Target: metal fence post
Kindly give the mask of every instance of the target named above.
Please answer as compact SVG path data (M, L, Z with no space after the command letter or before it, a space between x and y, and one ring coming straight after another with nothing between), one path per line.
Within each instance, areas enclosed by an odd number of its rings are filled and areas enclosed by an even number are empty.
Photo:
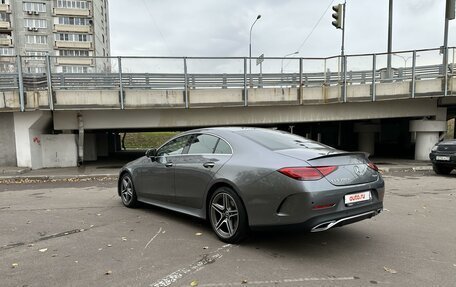
M19 95L20 111L23 112L25 111L25 107L24 90L23 80L22 67L22 57L19 55L16 56L16 61L19 85Z
M301 104L303 103L303 58L301 57L299 61L299 88L298 103Z
M448 52L449 50L447 46L445 46L444 49L445 49L443 55L444 59L443 60L443 64L444 82L444 86L443 84L444 92L444 97L446 97L448 93Z
M343 102L346 103L347 101L347 64L347 57L348 56L344 55L342 60L343 62Z
M46 62L47 76L48 94L48 98L49 108L52 112L54 109L54 101L52 85L51 64L51 60L50 55L46 55Z
M120 98L120 107L123 111L125 109L124 96L123 84L122 67L122 63L120 55L118 58L117 56L118 62L118 66L119 72L118 70L119 76L119 86L120 92L119 90Z
M248 97L247 80L247 58L244 58L244 89L243 87L244 95L244 106L248 106Z
M184 96L185 108L189 108L189 103L188 86L188 77L187 62L187 58L185 57L183 58L184 70Z
M413 51L412 58L412 82L411 97L414 98L415 98L416 82L416 51Z
M376 100L376 54L373 54L372 67L373 67L372 70L372 101L375 102Z

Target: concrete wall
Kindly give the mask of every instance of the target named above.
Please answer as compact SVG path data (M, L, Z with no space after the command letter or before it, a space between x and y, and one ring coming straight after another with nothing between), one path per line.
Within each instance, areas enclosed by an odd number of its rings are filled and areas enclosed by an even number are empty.
M0 166L16 166L17 162L16 161L16 151L14 131L14 117L13 113L0 113Z
M77 153L76 136L78 135L72 134L56 134L58 135L43 134L41 137L42 151L42 155L43 167L72 167L77 165Z

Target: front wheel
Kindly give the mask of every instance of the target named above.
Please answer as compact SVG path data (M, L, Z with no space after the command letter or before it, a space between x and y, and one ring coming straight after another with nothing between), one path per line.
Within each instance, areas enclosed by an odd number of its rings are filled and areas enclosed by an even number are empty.
M127 173L121 177L119 185L122 202L125 206L131 208L136 207L138 203L136 194L134 186L131 175Z
M447 175L449 175L453 169L453 167L444 166L436 164L433 164L433 170L434 170L436 174Z
M220 240L229 243L237 243L244 239L247 235L248 231L247 214L240 198L233 190L227 187L221 187L215 191L215 192L211 197L208 208L209 212L209 218L212 228Z

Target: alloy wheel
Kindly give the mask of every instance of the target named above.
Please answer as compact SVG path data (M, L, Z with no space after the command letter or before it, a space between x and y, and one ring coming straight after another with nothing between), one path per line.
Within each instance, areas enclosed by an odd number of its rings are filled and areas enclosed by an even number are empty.
M126 176L122 179L121 184L121 194L122 200L125 205L129 205L132 202L133 198L133 185L130 177L128 176Z
M211 206L210 210L211 214L211 223L218 235L223 238L230 238L234 236L238 228L239 224L239 211L235 201L233 197L227 193L221 192L214 196L211 202Z

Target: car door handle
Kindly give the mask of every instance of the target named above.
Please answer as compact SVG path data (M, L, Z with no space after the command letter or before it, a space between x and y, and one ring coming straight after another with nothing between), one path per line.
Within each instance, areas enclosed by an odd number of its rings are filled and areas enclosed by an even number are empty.
M214 162L207 162L202 165L206 168L212 168L216 165L215 164Z
M169 162L165 164L165 167L172 167L173 165L173 163L171 162Z

